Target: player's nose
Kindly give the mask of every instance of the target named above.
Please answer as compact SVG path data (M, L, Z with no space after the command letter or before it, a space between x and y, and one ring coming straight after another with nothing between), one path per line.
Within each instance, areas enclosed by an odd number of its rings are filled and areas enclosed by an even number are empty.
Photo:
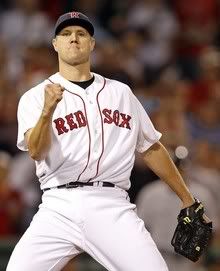
M76 33L74 32L72 32L70 36L70 41L71 43L76 42L78 42L78 38Z

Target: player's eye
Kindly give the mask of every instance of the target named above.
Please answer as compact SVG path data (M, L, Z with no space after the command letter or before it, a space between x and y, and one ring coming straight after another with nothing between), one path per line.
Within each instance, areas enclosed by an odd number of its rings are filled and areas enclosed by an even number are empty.
M79 34L77 35L84 37L82 36L86 36L86 33L81 31L77 33Z
M61 32L60 35L63 36L69 36L70 34L70 32L64 31L66 32Z

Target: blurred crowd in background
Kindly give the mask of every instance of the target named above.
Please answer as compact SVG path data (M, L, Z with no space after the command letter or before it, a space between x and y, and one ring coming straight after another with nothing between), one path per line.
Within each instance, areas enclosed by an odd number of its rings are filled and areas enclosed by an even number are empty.
M214 0L61 0L0 0L0 7L0 241L14 236L19 238L28 226L40 203L41 192L35 173L35 165L28 155L19 151L16 146L17 128L17 106L20 96L33 86L39 83L58 70L57 57L51 45L54 24L58 16L67 11L82 11L91 19L95 26L96 48L92 56L92 70L109 78L119 80L129 85L150 116L155 126L163 135L161 141L167 148L194 194L204 202L207 208L207 213L214 221L214 237L211 245L204 258L195 265L174 254L170 242L176 223L176 218L181 204L177 198L141 161L137 155L131 178L132 186L130 193L131 201L137 204L139 215L144 219L145 223L170 267L170 271L198 271L220 271L220 265L220 0ZM65 270L78 270L72 263Z

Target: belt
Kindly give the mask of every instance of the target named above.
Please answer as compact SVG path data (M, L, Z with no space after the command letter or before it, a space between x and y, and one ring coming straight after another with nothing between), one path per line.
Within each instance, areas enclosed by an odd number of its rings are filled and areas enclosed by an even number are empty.
M66 184L60 185L55 187L47 188L43 189L43 193L44 192L48 190L50 190L54 188L60 189L63 188L74 188L86 186L107 187L114 187L116 186L112 183L108 182L86 182L88 183L81 182L75 181L77 182L70 182Z

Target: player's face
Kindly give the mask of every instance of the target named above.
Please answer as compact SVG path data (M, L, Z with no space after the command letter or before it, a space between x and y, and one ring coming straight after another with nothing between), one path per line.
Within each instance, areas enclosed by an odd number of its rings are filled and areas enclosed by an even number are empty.
M78 26L68 26L61 30L61 31L56 37L53 41L53 44L56 51L57 51L60 62L61 63L63 62L73 66L83 64L89 61L91 52L94 49L95 41L93 37L91 37L87 30L82 27Z

